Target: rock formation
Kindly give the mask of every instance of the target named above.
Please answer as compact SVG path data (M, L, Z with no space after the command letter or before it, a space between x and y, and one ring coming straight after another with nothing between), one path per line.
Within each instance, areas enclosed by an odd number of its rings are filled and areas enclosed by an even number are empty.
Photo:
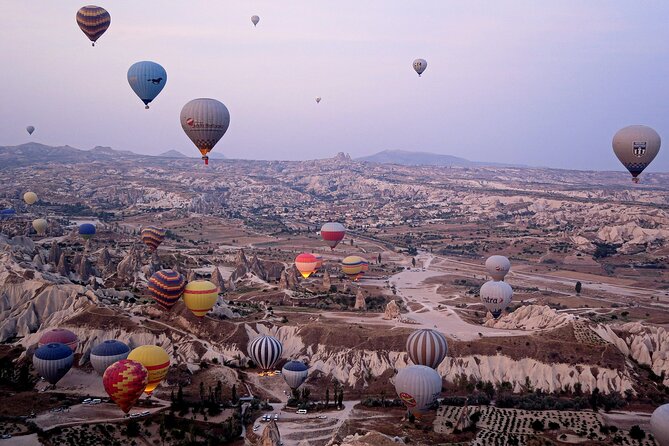
M64 252L62 252L59 259L56 270L59 275L66 277L69 275L69 264L67 260L67 258Z
M339 441L335 441L328 443L328 446L395 446L405 444L399 437L390 437L375 431L370 431L363 434L356 434L350 435Z
M323 275L322 288L323 292L329 292L332 284L331 283L331 279L328 271L326 269Z
M281 441L279 430L276 422L272 419L263 431L261 436L259 440L256 444L259 446L279 446L283 444Z
M90 277L94 275L94 271L90 261L87 256L82 256L80 263L78 267L77 271L82 281L87 281Z
M362 289L358 289L357 293L356 294L356 298L354 308L356 310L366 310L366 301L364 292Z
M282 271L279 282L279 288L282 289L289 289L288 278L286 271Z
M222 276L218 267L214 266L210 279L211 282L218 287L219 291L219 293L224 293L226 290L225 281Z
M62 250L61 249L59 245L56 241L53 241L49 250L48 257L47 261L55 266L57 266L58 263L60 259Z
M124 281L129 282L134 280L142 265L141 254L137 248L133 246L130 249L127 255L121 260L117 266L117 272L118 278Z
M401 318L400 309L395 300L391 300L386 306L383 318L384 319L388 320L399 319Z
M112 270L112 258L107 248L105 246L98 255L96 265L98 270L102 273L106 273Z
M492 318L488 319L483 326L494 328L503 329L537 330L554 329L565 325L576 319L574 315L563 313L559 313L555 310L547 306L531 305L521 307L517 308L514 312L504 315L497 320Z

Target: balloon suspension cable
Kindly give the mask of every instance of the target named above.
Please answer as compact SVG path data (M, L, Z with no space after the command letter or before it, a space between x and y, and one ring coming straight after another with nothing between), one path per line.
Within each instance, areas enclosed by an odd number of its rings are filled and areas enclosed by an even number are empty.
M207 165L208 165L209 157L205 155L203 156L202 157L203 161L204 159L204 164Z
M631 180L636 184L638 184L640 181L641 180L637 177L635 177Z
M148 104L146 106L145 104L145 109L149 109L150 108Z
M95 42L92 42L92 46L94 47L95 46Z

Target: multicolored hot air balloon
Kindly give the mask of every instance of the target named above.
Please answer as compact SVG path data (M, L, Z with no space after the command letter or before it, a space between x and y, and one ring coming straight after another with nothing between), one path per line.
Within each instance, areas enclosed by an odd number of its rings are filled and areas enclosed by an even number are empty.
M409 335L406 346L407 352L411 360L414 364L427 366L431 368L436 369L446 356L448 352L448 345L445 336L436 330L428 329L419 329Z
M659 152L661 144L661 139L658 133L652 128L642 125L632 125L619 130L613 137L612 145L614 153L622 164L625 166L632 175L635 183L639 181L638 177L642 172L653 160Z
M90 361L94 369L98 374L103 375L107 368L116 362L127 358L130 352L130 348L123 342L116 340L106 340L92 348L90 354Z
M658 407L652 414L650 420L650 427L656 442L658 442L660 446L669 446L669 404L665 404Z
M300 387L308 377L308 373L309 367L305 364L303 362L291 360L292 361L287 362L282 369L282 375L285 381L289 386L290 388L294 390Z
M511 266L509 259L507 257L499 255L495 255L488 257L485 263L485 267L488 273L494 280L498 281L503 280L506 275L510 270Z
M342 260L342 271L346 276L348 278L356 282L360 276L365 273L363 271L365 261L359 256L348 256Z
M484 306L490 311L494 318L498 318L502 312L511 302L513 295L513 291L510 285L502 281L488 281L481 286L480 291L480 299Z
M47 331L41 336L38 342L38 346L41 347L47 345L51 343L61 343L67 346L75 353L79 344L79 340L77 335L71 331L66 329L59 328L55 328Z
M157 250L159 245L161 244L166 236L166 231L160 228L152 226L147 227L142 229L141 233L141 237L143 242L148 248L150 252Z
M269 371L279 359L282 353L282 344L275 338L271 336L263 335L252 340L249 344L247 350L248 356L265 372Z
M76 15L76 20L78 25L82 31L89 39L92 43L92 46L95 46L95 42L104 34L109 27L111 22L111 16L104 8L92 5L88 5L79 9Z
M188 283L185 287L183 294L184 303L188 309L192 311L195 316L199 317L203 317L212 309L216 302L218 297L218 287L210 281L204 280L196 280Z
M148 284L148 290L152 296L161 307L168 310L175 305L183 293L186 285L184 276L179 273L170 269L166 269L157 272L152 275Z
M79 234L83 239L87 240L93 237L96 233L96 226L90 223L84 223L79 226L79 231L78 229Z
M413 62L413 66L414 70L418 73L419 77L420 77L427 67L427 63L426 60L422 59L418 58L420 59L415 59Z
M428 407L434 403L441 392L442 386L442 380L440 375L432 368L421 365L411 365L399 370L395 378L395 388L398 395L410 413L417 415L425 411Z
M16 215L16 211L15 210L10 208L8 208L0 210L0 219L4 220L5 219L9 219L15 216Z
M307 278L313 273L317 270L318 261L315 256L309 253L301 253L296 257L295 261L295 265L298 270L303 278Z
M33 365L38 374L51 384L54 385L70 370L74 360L74 354L72 349L66 345L61 343L51 343L38 347L33 356Z
M35 129L35 127L31 125L30 125L26 127L26 130L31 136Z
M345 227L340 223L332 222L328 222L323 225L320 232L322 238L331 249L333 250L339 243L345 237L346 231Z
M254 27L258 24L260 20L259 16L255 15L254 14L251 18L251 22L253 23Z
M155 99L165 86L167 81L167 74L164 68L160 65L151 61L141 61L132 65L129 69L127 75L128 82L135 93L145 105L145 109L149 109L149 103Z
M226 106L221 102L217 100L208 98L200 98L189 101L182 109L180 115L180 120L183 130L199 150L205 163L208 164L208 154L227 131L230 123L230 114Z
M150 396L157 386L163 381L167 374L170 366L170 358L166 351L161 347L153 345L145 345L136 348L130 352L127 359L138 362L144 366L148 372L148 382L143 392Z
M112 364L104 371L103 378L103 384L106 391L112 400L120 407L123 412L128 413L141 396L147 386L149 379L149 373L145 367L139 362L127 359L122 359Z
M35 203L38 199L38 197L36 193L29 191L30 192L26 192L23 196L23 198L26 204L31 205Z
M46 229L48 228L48 224L46 220L42 218L37 219L33 220L32 225L35 230L36 231L38 236L42 236L45 235Z

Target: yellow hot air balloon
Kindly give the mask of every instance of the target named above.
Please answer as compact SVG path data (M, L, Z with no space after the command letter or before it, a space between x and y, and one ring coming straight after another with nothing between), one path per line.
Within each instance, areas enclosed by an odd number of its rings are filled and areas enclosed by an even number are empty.
M164 349L158 346L152 345L146 345L135 348L130 353L126 359L138 362L144 366L148 372L148 383L143 392L150 396L155 389L163 380L166 376L170 365L170 357Z
M37 231L37 235L42 236L44 235L48 226L47 221L42 218L38 218L40 219L35 219L32 223L33 228Z
M196 280L190 282L187 284L183 293L183 299L187 308L192 311L195 316L202 317L206 315L216 303L218 296L218 287L210 281L202 280Z
M342 272L350 279L356 281L363 272L364 264L365 260L358 256L348 256L342 260Z
M26 192L23 196L24 201L29 205L31 205L35 203L38 199L38 197L36 193L29 191L30 192Z

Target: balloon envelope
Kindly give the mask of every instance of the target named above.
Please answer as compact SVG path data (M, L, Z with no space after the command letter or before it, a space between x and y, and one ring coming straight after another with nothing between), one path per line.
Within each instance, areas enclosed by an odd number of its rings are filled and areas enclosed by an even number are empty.
M490 311L495 318L498 318L503 310L510 304L513 296L513 291L510 285L502 281L488 281L481 286L480 293L480 298L485 307Z
M353 280L357 280L360 275L364 273L363 270L365 260L358 256L348 256L342 260L342 271L348 278Z
M34 133L35 127L31 125L30 125L26 127L26 131L31 135L32 135L33 131Z
M79 226L79 230L78 231L82 238L86 239L86 240L91 238L92 237L96 234L96 229L95 225L88 223L84 223Z
M127 75L128 82L135 93L145 105L148 110L148 104L154 100L162 90L166 84L167 80L167 74L164 68L160 65L151 61L143 61L133 64L129 69Z
M5 208L7 209L0 210L0 219L9 219L16 215L16 211L15 210L10 208Z
M89 39L94 44L110 26L111 18L109 13L104 8L92 5L88 5L79 9L76 15L76 20L78 25L82 31Z
M282 375L285 381L291 389L295 389L299 388L301 384L305 381L308 376L308 371L309 367L302 362L298 361L288 361L282 369Z
M275 337L263 335L252 340L249 344L247 350L248 356L264 371L270 370L281 356L282 352L282 344Z
M156 301L158 305L168 310L172 308L176 304L183 293L186 285L184 277L179 273L170 269L155 272L149 280L148 287L149 292Z
M38 197L36 193L29 191L30 192L26 192L23 196L24 201L28 204L31 205L35 203L38 199Z
M259 16L255 15L254 14L251 18L251 20L254 26L255 26L259 23L260 19Z
M509 271L511 267L510 261L507 257L499 255L495 255L488 257L485 263L485 267L488 273L493 279L498 281L503 280L506 275Z
M218 287L210 281L204 280L196 280L188 283L185 287L183 294L184 303L188 309L192 311L195 316L200 317L204 317L211 309L215 304L218 298Z
M409 335L406 346L407 352L411 360L414 364L427 366L431 368L436 369L446 356L448 352L448 345L445 336L436 330L428 329L419 329Z
M35 230L37 234L41 236L45 234L48 224L46 220L42 218L37 219L33 220L32 225Z
M398 395L407 408L408 411L414 414L424 412L429 406L435 402L441 391L442 387L442 380L440 375L433 369L429 367L421 365L412 365L399 370L395 378L395 388Z
M181 109L180 120L181 124L184 131L201 153L206 165L208 163L208 154L227 131L230 123L230 114L226 106L218 100L206 98L199 98L189 102Z
M661 145L661 139L659 135L656 131L649 127L641 125L631 125L620 130L614 135L612 143L614 153L620 161L628 170L632 175L635 180L642 171L651 163L658 153Z
M90 354L90 360L94 369L98 374L103 375L106 369L115 362L126 359L130 352L130 348L123 342L116 340L106 340L92 348Z
M147 227L142 229L141 233L141 237L143 242L148 248L150 252L157 250L158 247L163 241L166 236L166 231L160 228L152 226Z
M321 97L316 97L315 99L317 103L320 103L321 101Z
M664 404L656 409L653 413L650 420L650 425L653 435L660 446L669 446L669 404Z
M414 70L418 73L419 77L420 77L427 67L427 63L426 60L418 58L420 59L414 59L413 66Z
M61 343L49 343L38 348L33 355L33 365L38 374L51 384L54 385L70 370L74 360L74 354L71 348Z
M103 378L103 384L106 391L112 400L127 414L141 396L147 385L149 373L145 367L140 363L136 361L126 359L122 359L112 364L104 371Z
M78 336L70 330L60 328L56 328L47 331L41 336L38 342L38 346L41 347L51 343L61 343L67 346L74 352L77 350L79 342Z
M309 253L301 253L296 257L295 261L295 265L298 270L304 279L308 278L311 274L315 272L318 266L318 261L315 256Z
M163 380L166 376L168 372L170 364L170 358L166 351L161 347L153 345L145 345L136 348L129 353L127 359L135 361L143 365L148 372L148 382L143 392L150 396L154 390Z
M329 222L324 224L321 228L321 237L331 249L334 249L341 241L345 237L346 231L345 227L340 223L333 222Z
M323 264L323 259L322 255L316 253L312 253L312 254L315 258L317 263L316 266L316 270L322 268Z

